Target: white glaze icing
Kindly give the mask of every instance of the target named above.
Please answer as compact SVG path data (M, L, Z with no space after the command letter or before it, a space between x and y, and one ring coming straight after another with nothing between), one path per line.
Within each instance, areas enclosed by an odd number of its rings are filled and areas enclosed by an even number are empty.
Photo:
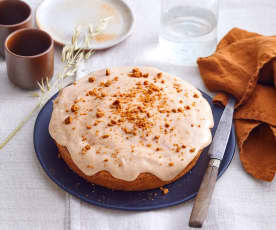
M135 78L127 75L132 71L132 67L111 68L110 76L106 76L106 70L102 70L92 73L88 76L83 78L76 83L63 89L55 101L49 128L50 136L58 143L66 147L71 155L73 161L83 173L90 176L100 171L105 170L111 173L113 177L129 181L135 180L140 173L150 172L165 182L177 176L195 157L201 150L210 144L212 136L210 130L213 126L213 118L211 109L208 103L202 96L200 92L188 83L177 77L164 73L160 79L156 77L159 70L152 67L139 67L142 73L149 73L149 78ZM142 100L146 94L137 92L132 99L124 104L122 97L124 93L129 93L131 88L137 88L137 83L141 82L140 90L148 90L144 84L145 80L164 90L156 93L153 89L151 96L159 94L160 101L157 96L151 107L146 107L144 112L139 111L139 106L143 108ZM137 110L139 118L147 128L136 128L135 135L126 133L136 125L140 123L135 120L127 119L119 124L109 126L111 119L117 122L128 109ZM86 94L95 88L101 88L100 93L105 93L102 99ZM77 113L72 112L71 107L76 99L79 109ZM122 110L118 113L117 107L111 104L118 99ZM72 116L72 124L65 124L65 120L68 116ZM99 109L104 113L103 117L97 118L96 114ZM111 79L111 84L107 87L99 85ZM82 154L82 149L88 144L91 148ZM157 106L162 100L167 102L162 108ZM92 84L88 80L91 75L95 80ZM154 137L159 135L158 142ZM95 126L95 121L101 121ZM117 75L118 81L113 80ZM124 100L130 100L129 96ZM103 135L109 135L106 139ZM146 112L150 113L148 117Z

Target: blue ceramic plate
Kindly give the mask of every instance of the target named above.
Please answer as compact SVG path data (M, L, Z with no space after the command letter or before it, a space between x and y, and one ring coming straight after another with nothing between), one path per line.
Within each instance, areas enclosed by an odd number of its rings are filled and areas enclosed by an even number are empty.
M113 191L87 182L76 174L67 166L63 160L58 158L58 151L56 146L48 131L48 127L52 111L52 101L56 96L55 94L42 109L37 117L34 129L34 145L37 156L43 168L49 177L60 187L67 192L77 197L82 200L91 204L107 208L127 210L149 210L167 207L179 204L195 197L198 190L208 162L208 158L207 154L208 148L204 150L195 167L183 177L175 182L166 186L169 190L169 194L165 195L158 189L140 192L135 192ZM219 169L219 177L223 174L229 165L233 157L236 143L234 128L233 126L224 157ZM213 112L215 125L212 131L213 136L218 124L218 123L223 111L223 109L213 105L211 97L202 91L204 97L207 99L211 106Z

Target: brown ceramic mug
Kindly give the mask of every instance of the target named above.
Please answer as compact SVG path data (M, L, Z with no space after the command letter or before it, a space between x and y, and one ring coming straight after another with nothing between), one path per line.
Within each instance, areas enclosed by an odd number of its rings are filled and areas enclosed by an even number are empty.
M49 80L52 77L54 68L54 42L48 33L38 29L22 29L14 32L8 36L5 42L5 53L7 69L8 76L11 81L16 85L22 88L27 89L33 89L38 88L37 82L44 80L48 77Z
M28 6L25 2L18 0L0 0L0 53L3 57L5 55L4 46L5 40L9 34L19 29L26 28L30 28L32 25L32 11L29 5Z

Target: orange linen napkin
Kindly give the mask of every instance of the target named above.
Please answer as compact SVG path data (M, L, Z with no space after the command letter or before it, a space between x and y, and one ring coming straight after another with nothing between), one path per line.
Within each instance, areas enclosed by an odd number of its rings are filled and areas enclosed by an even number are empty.
M198 59L198 65L200 73L207 88L211 91L220 92L215 96L214 101L225 105L227 102L227 94L232 94L238 100L234 115L236 131L240 153L240 159L245 170L255 178L271 182L276 172L276 70L276 36L264 36L236 28L234 28L223 38L218 45L215 53L211 56Z

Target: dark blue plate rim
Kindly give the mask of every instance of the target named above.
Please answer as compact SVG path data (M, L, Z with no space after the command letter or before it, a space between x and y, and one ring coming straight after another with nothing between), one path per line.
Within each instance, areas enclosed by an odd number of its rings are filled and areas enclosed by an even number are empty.
M133 211L145 211L164 208L174 206L185 202L192 199L196 196L197 192L176 201L163 204L151 205L139 207L134 207L115 205L102 203L96 200L91 200L80 194L66 187L62 182L57 179L51 174L49 169L43 160L40 154L39 155L39 150L37 144L37 137L35 132L38 128L40 122L41 116L45 107L59 94L57 93L48 100L40 111L37 117L34 128L33 139L35 152L38 159L42 167L46 173L49 178L57 185L62 189L72 195L80 199L81 200L93 205L100 207L118 210ZM230 147L232 151L228 154L230 155L225 163L224 167L219 169L218 178L219 179L229 166L234 156L236 145L235 128L232 124L232 129L230 134L229 141L231 139L234 141L230 142ZM206 97L210 97L208 94L200 90L204 95Z

